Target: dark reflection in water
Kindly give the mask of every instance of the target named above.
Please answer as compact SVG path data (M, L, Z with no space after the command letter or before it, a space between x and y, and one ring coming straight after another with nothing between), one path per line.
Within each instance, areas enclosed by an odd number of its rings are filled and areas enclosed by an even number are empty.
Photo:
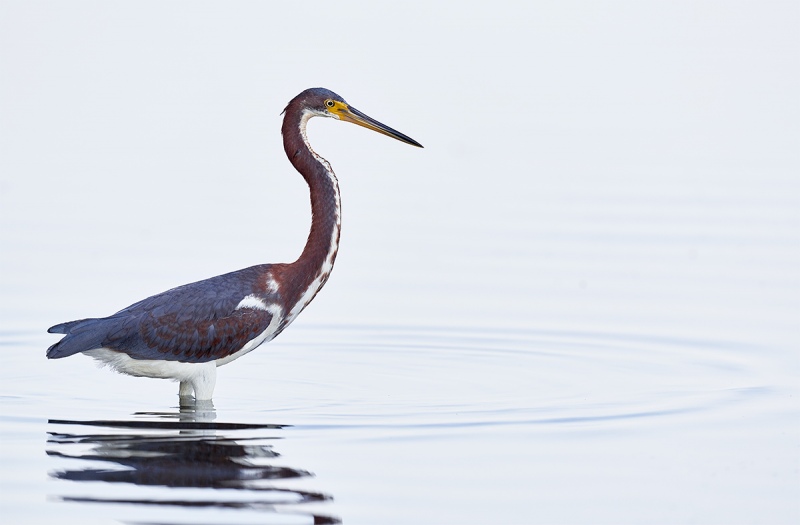
M216 414L212 405L185 404L175 413L136 413L133 420L104 420L84 421L49 419L52 429L68 426L90 427L92 432L83 433L48 431L47 452L49 456L77 460L75 468L50 472L52 478L77 482L96 482L176 489L203 489L188 493L182 490L177 498L165 490L163 498L143 497L130 497L131 491L108 490L109 494L94 494L87 496L56 496L58 500L85 503L125 504L193 508L244 509L255 511L307 516L315 524L341 523L338 518L307 512L299 512L296 507L305 503L330 501L332 496L321 493L280 487L280 481L308 477L312 474L305 470L271 464L271 460L280 456L267 441L278 439L274 434L282 425L226 423L215 422ZM222 489L239 491L234 498L227 492L223 500L216 491Z

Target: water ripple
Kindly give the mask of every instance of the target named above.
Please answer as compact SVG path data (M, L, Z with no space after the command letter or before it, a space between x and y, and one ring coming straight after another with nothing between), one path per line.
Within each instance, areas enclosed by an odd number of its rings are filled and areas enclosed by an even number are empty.
M606 424L625 420L672 417L701 411L720 410L772 392L772 386L763 382L760 371L766 365L759 347L735 342L652 335L539 331L518 329L490 330L428 327L322 326L302 331L302 339L282 346L292 351L266 352L254 357L273 372L275 377L262 387L271 401L268 410L258 405L261 399L251 400L244 394L236 401L253 410L289 415L292 423L307 429L381 428L425 432L434 430L519 425ZM256 386L245 381L242 388L250 393Z

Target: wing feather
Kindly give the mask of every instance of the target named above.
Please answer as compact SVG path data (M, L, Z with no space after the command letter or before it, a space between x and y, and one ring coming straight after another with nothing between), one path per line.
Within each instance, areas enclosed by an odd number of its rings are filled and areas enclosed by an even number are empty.
M97 348L108 348L123 352L135 359L155 359L198 363L224 358L240 350L244 345L264 332L269 326L273 316L271 312L256 308L237 308L242 298L259 289L258 283L263 275L265 267L254 267L182 286L140 301L106 318L88 319L60 324L51 328L50 332L67 334L63 339L48 349L47 357L58 358ZM277 297L263 296L267 303Z

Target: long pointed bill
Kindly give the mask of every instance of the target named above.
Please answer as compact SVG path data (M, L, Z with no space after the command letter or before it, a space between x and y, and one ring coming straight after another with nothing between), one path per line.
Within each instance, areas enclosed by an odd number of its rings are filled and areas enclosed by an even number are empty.
M393 138L405 143L422 148L421 144L409 137L375 120L354 108L350 106L343 106L336 112L340 120L350 122Z

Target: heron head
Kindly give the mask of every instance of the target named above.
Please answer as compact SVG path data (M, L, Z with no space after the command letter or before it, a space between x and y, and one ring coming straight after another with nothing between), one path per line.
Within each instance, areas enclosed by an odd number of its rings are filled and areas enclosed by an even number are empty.
M341 97L328 89L320 88L311 88L301 93L297 98L300 99L305 109L315 115L333 118L343 121L352 123L391 137L408 144L419 147L423 147L420 143L386 125L379 122L351 106Z

